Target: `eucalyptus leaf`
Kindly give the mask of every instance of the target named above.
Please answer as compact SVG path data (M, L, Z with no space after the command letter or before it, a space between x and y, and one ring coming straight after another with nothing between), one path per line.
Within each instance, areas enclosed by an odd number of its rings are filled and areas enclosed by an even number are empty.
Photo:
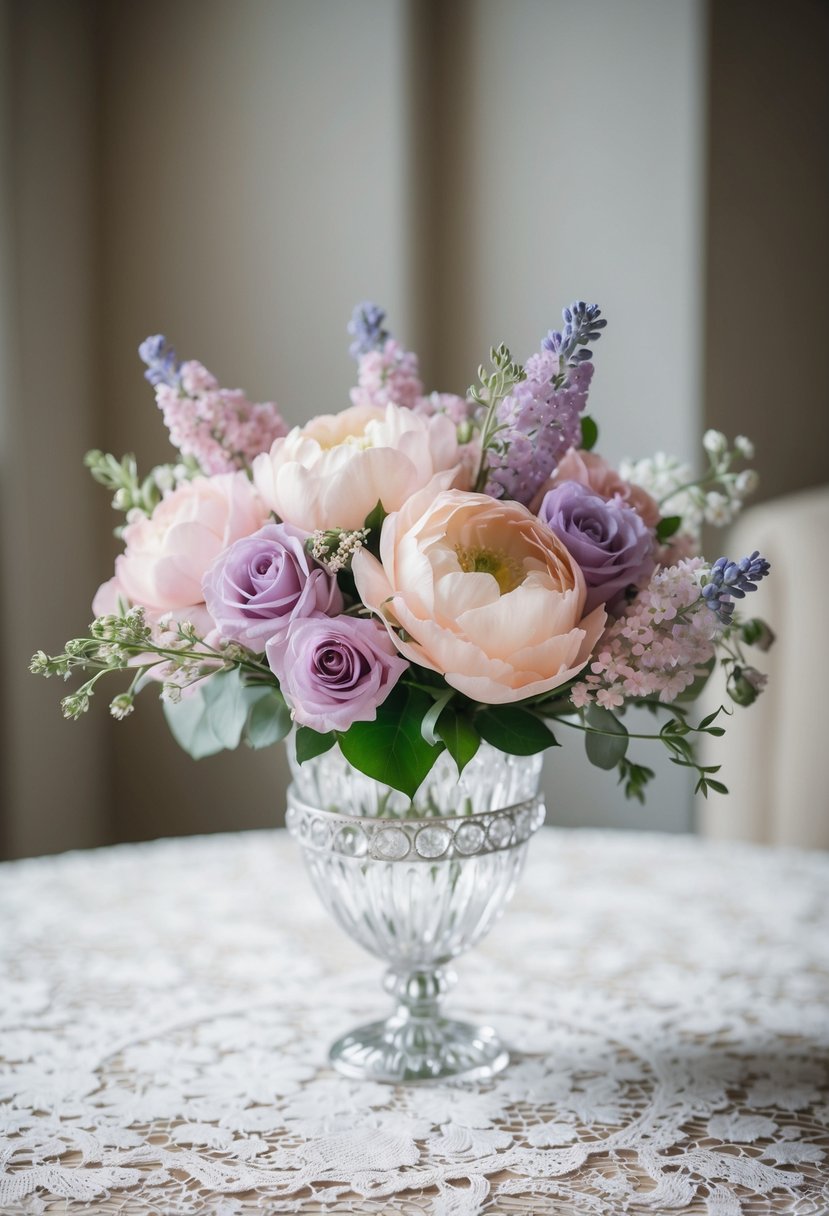
M243 678L236 667L212 675L184 690L179 702L164 701L164 712L172 734L181 747L196 760L215 754L224 749L238 746L249 708L243 694Z
M244 730L244 738L247 745L254 749L259 749L273 745L287 736L292 726L290 711L279 689L274 686L268 685L259 688L251 687L244 689L249 708Z
M585 749L588 758L593 765L606 770L616 768L626 755L629 739L627 728L612 712L596 704L591 704L586 711L587 725L593 729L585 734Z
M188 695L178 702L163 701L163 708L168 727L179 746L194 759L198 760L215 754L224 749L224 744L216 736L212 730L200 690L194 688Z

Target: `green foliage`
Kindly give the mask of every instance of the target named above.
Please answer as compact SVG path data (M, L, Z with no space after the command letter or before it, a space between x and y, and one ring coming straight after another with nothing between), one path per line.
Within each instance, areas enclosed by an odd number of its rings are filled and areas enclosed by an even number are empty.
M437 733L457 765L460 774L477 752L480 745L481 738L473 723L467 715L457 712L452 705L447 705L440 714L437 723Z
M498 444L498 432L501 428L497 421L497 406L512 390L516 384L526 379L526 373L521 365L513 361L509 349L503 344L489 352L494 370L489 374L483 366L478 368L479 386L470 386L467 395L481 407L480 427L481 459L473 488L477 491L482 490L486 483L488 474L487 452Z
M243 732L244 742L253 749L260 749L273 745L286 737L292 726L290 711L279 689L271 684L254 687L247 685L246 696L251 704Z
M379 499L375 506L365 519L364 526L369 531L365 543L366 547L374 556L379 557L379 545L382 526L387 513Z
M84 463L95 480L113 492L112 507L123 512L138 510L150 516L166 491L171 489L183 478L190 477L200 472L198 465L192 458L182 457L177 466L165 465L154 467L145 479L139 479L136 457L130 453L123 456L120 461L113 455L92 449L84 456ZM116 535L120 535L122 529L116 528Z
M432 705L432 698L424 691L402 683L397 685L379 708L374 722L356 722L345 732L338 735L338 741L345 758L363 773L402 792L412 798L444 747L442 743L431 746L423 737L421 726L424 717Z
M583 450L589 451L593 449L598 439L598 427L594 419L588 415L584 415L581 420L581 438L580 445Z
M629 735L626 727L613 712L596 704L590 704L585 715L588 728L585 738L585 749L588 758L593 765L606 770L616 768L624 759L628 747Z
M176 741L193 759L201 759L223 750L236 748L244 737L251 747L258 748L277 742L289 732L291 723L290 716L281 693L273 686L246 683L242 672L237 667L212 674L192 687L177 702L165 701L164 710L168 725Z
M691 741L688 736L694 733L705 733L715 736L724 734L723 728L712 725L722 710L721 707L701 721L698 727L694 728L686 721L678 717L672 718L665 723L660 732L660 738L668 750L672 763L696 771L699 777L694 791L707 797L709 790L723 794L728 792L726 785L710 776L720 770L720 765L702 766L696 759Z
M682 517L678 515L670 515L662 518L659 522L656 529L656 536L658 541L664 542L674 535L678 530L682 523Z
M655 775L654 771L648 767L636 764L624 756L618 763L619 784L624 783L624 794L629 799L636 798L642 805L645 801L645 788Z
M532 755L558 745L552 731L534 713L514 705L504 706L488 706L475 714L474 724L481 737L493 746L507 753L517 755Z
M334 732L321 733L305 726L299 726L296 733L295 742L297 760L301 764L329 750L335 745L337 740Z

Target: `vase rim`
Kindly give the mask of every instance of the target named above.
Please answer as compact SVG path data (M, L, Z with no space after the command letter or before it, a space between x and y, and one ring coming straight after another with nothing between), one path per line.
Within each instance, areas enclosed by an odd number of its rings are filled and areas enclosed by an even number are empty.
M448 815L410 816L385 816L361 815L339 811L317 806L307 801L296 792L296 782L290 782L287 794L289 804L305 812L330 818L332 821L345 822L353 821L362 825L367 823L391 827L405 824L414 827L444 825L487 820L500 816L513 815L520 811L537 809L544 801L542 792L537 792L529 797L505 806L465 814L457 813Z

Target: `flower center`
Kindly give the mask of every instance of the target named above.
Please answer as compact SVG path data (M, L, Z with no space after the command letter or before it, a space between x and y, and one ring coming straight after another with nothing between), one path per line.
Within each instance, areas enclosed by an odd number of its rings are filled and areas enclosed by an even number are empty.
M525 573L523 565L518 559L502 550L489 549L482 547L456 545L455 549L461 570L467 573L474 572L490 574L496 580L501 594L505 594L519 586L524 581Z

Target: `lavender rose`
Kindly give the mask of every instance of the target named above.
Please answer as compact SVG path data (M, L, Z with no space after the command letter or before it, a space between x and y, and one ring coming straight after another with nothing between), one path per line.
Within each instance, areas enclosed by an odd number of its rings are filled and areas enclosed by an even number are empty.
M305 548L306 533L288 524L268 524L256 532L237 541L221 553L204 574L202 585L207 608L221 635L257 652L263 651L268 640L286 630L291 621L317 614L336 614L342 610L343 600L334 577L312 560Z
M565 481L548 492L542 501L538 515L565 545L582 570L587 587L585 613L605 602L611 607L630 583L638 586L648 579L655 565L653 532L646 526L638 512L617 496L609 500L602 499L588 487L574 481Z
M346 731L355 721L374 721L377 708L386 698L408 665L397 653L385 629L374 620L343 615L333 619L318 617L294 620L285 633L270 640L267 646L267 658L292 709L294 721L323 733L331 730Z

